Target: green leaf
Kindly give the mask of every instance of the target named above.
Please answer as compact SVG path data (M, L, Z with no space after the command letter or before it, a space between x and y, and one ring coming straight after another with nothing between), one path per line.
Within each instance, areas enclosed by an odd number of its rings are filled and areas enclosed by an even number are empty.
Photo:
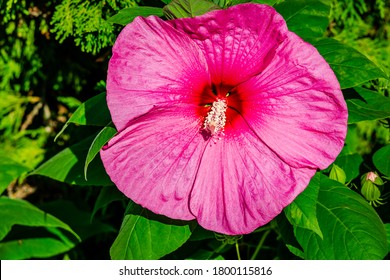
M29 174L29 176L36 175L40 175L48 177L58 181L76 185L108 186L113 185L105 170L101 161L100 157L96 157L89 165L87 173L88 181L86 180L83 172L86 159L89 149L96 136L92 136L72 146L65 149L44 163L35 170Z
M200 241L208 239L215 239L215 233L211 231L207 230L200 226L196 226L192 232L191 236L189 240L192 241Z
M286 207L284 211L289 222L295 227L301 227L312 231L316 233L319 237L323 237L321 230L318 223L316 215L317 199L319 191L320 177L318 172L311 180L307 187L291 204Z
M345 177L347 183L348 182L355 178L359 176L360 172L360 166L363 162L363 158L360 154L354 153L355 154L351 154L339 155L334 163L338 166L345 172L346 178Z
M342 89L354 87L373 79L382 78L387 78L383 71L375 65L375 64L362 54L353 48L349 47L342 43L334 39L328 38L321 39L312 41L312 44L316 47L319 52L329 64L335 73Z
M294 32L298 35L304 39L315 37L323 37L329 23L329 19L328 17L330 10L330 6L323 3L317 0L300 0L296 1L285 1L281 3L274 6L274 7L283 17L286 21L289 30Z
M46 212L56 216L57 217L68 224L80 237L83 241L90 237L98 235L104 233L116 232L117 231L114 227L109 224L104 223L97 219L91 220L91 212L86 210L82 210L77 207L72 201L64 200L56 200L40 205L40 208Z
M2 156L0 156L0 194L2 194L7 188L13 180L14 180L24 173L30 170L29 169L29 168L19 163L8 157Z
M261 4L266 4L272 6L273 6L278 2L281 0L253 0L250 2Z
M106 126L99 132L93 141L88 151L85 162L84 169L84 176L86 181L88 179L87 175L88 167L89 165L99 152L106 143L117 133L116 129L110 126Z
M127 210L118 236L111 247L110 254L112 259L136 259L140 260L153 259L158 259L174 251L184 244L188 240L191 235L193 223L189 222L177 221L169 219L163 216L157 215L139 206L131 201Z
M166 3L164 4L168 4L173 0L161 0L161 2Z
M10 199L6 197L2 196L0 199L0 214L2 221L0 224L0 240L2 240L8 233L14 225L20 225L34 227L59 228L63 229L72 234L79 240L80 240L79 236L66 224L57 218L43 211L26 201L22 200L14 199Z
M56 137L55 140L60 136L71 123L78 125L104 126L107 126L111 121L111 117L106 101L106 93L101 93L89 99L78 107L77 109L63 127Z
M292 254L293 254L300 258L304 259L304 253L299 249L291 245L287 244L286 245L286 246Z
M383 147L374 153L373 158L373 162L376 168L383 174L387 176L390 176L390 145L388 145Z
M220 9L220 7L211 2L204 0L173 0L163 8L164 15L169 19L181 18L192 17L202 15L210 11Z
M322 175L320 176L320 188L317 207L317 218L323 234L323 240L312 231L301 228L296 228L295 234L298 241L304 250L304 259L383 259L387 253L388 247L386 233L383 223L372 207L358 194L347 187Z
M252 2L251 0L222 0L222 1L220 0L219 2L225 2L224 6L218 5L224 8L240 4ZM215 0L214 3L217 1L219 0Z
M74 247L74 244L65 243L57 239L48 237L42 238L31 238L9 241L0 243L0 259L5 260L18 260L34 258L46 258L54 256L68 251Z
M105 186L107 187L103 187L98 196L95 203L94 208L92 212L91 219L92 220L98 210L109 205L110 203L115 201L122 200L126 198L123 193L118 190L116 186Z
M387 236L388 246L388 252L390 252L390 223L386 223L388 224L385 224L385 228Z
M378 120L390 117L390 98L373 91L358 87L353 89L354 93L352 98L346 100L349 114L348 121L349 124L356 123L361 121L372 120Z
M213 3L216 5L221 6L219 7L224 8L229 0L213 0Z
M140 6L136 6L138 7L133 7L125 8L121 10L115 15L111 17L106 22L124 25L126 25L133 21L137 16L147 17L148 16L154 15L160 17L164 16L162 8L154 7Z

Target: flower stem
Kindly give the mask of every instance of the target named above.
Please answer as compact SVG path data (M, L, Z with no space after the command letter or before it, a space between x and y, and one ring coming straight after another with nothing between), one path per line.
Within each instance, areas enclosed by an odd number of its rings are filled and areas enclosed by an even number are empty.
M271 231L270 229L266 231L263 235L253 254L251 258L251 260L255 260L266 239L269 234Z
M238 242L236 242L235 245L236 249L237 257L238 260L242 260L241 259L239 248Z

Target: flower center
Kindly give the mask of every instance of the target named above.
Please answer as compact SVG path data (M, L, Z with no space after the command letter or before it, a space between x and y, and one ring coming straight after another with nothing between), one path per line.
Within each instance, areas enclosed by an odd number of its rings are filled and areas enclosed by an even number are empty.
M224 128L226 123L226 119L227 101L224 99L217 99L217 100L213 102L211 108L206 117L204 122L203 129L212 137L217 137L221 135L223 135Z

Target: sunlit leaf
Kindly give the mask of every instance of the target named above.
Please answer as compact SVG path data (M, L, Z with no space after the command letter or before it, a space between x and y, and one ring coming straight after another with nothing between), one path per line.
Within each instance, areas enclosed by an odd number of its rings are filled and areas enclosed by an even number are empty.
M136 259L140 260L153 259L158 259L174 251L184 244L190 237L193 223L171 220L163 216L157 215L131 202L125 216L118 236L111 248L110 253L112 259Z
M61 131L57 134L56 139L60 136L71 123L78 125L104 126L107 126L111 121L111 117L106 101L106 93L101 93L89 99L78 107L77 109L63 127Z
M41 238L30 238L10 241L2 242L0 244L0 259L5 260L18 260L34 258L46 258L54 256L68 251L74 247L74 244L65 243L60 240L54 238L46 237Z
M220 9L220 7L216 5L212 2L205 0L173 0L163 8L164 14L168 19L180 18L191 17L202 15L210 11Z
M57 218L45 212L26 201L17 199L10 199L6 197L2 196L0 199L0 216L2 220L0 224L0 240L2 240L8 233L14 225L20 225L33 227L60 228L67 231L72 234L78 239L80 240L78 236L68 225Z
M329 23L329 19L328 17L330 10L330 6L325 4L320 1L316 0L300 0L296 1L284 1L279 4L273 6L283 17L285 19L288 26L289 30L294 32L298 35L304 39L315 37L322 37L324 34Z
M376 168L383 174L390 177L390 145L388 145L383 147L374 153L373 158L373 162Z
M375 64L362 54L356 50L334 39L328 38L316 40L312 42L312 43L329 64L335 73L340 83L342 89L354 87L362 84L367 81L379 78L385 78L387 77L380 68L378 68Z
M133 7L125 8L121 10L115 15L111 17L106 22L118 24L125 25L129 24L131 22L138 16L146 17L152 15L158 16L160 17L164 15L163 13L163 9L162 8L154 7L140 6L136 6L138 7Z
M322 238L323 236L317 220L316 214L317 200L320 184L320 177L317 173L311 180L307 187L291 204L286 207L284 211L287 218L294 227L300 227L311 230L317 234Z
M106 126L99 132L93 141L88 151L85 162L84 168L84 172L85 180L88 180L87 174L88 168L89 165L99 152L106 143L117 133L116 129L110 126Z
M58 181L76 185L108 186L113 185L103 166L100 157L96 157L89 165L87 176L88 180L85 180L84 169L86 158L91 145L96 136L92 136L70 147L65 149L44 163L35 170L29 174L29 176L36 175L40 175L48 177Z
M348 123L354 123L367 120L377 120L386 118L390 118L390 98L382 95L376 92L372 91L359 87L353 89L355 98L349 98L346 100L348 108L349 115L348 119Z
M318 222L323 234L322 239L312 231L298 227L295 232L296 237L303 249L305 259L383 259L388 251L387 237L383 223L373 208L358 194L347 187L322 175L320 178L320 189L318 198L317 213Z
M0 194L4 192L4 190L6 190L10 183L21 175L26 172L29 171L29 168L17 162L10 158L4 156L0 156Z

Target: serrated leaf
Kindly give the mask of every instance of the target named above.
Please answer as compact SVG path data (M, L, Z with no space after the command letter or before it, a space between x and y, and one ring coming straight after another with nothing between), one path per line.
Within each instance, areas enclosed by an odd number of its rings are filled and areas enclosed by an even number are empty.
M365 56L353 48L349 47L335 39L327 38L317 40L310 42L316 47L319 52L329 64L335 73L339 81L341 88L344 89L358 86L370 80L381 78L387 78L386 74Z
M386 233L383 223L373 208L358 194L347 187L322 175L321 174L317 210L317 218L323 234L323 240L312 231L298 227L295 232L296 237L303 249L305 259L326 259L330 260L339 259L348 259L352 260L361 259L383 259L388 251L388 247Z
M26 201L17 199L10 199L6 197L2 196L0 199L0 216L2 217L2 221L0 224L0 240L2 240L8 233L14 225L20 225L34 227L59 228L65 230L70 233L79 240L81 239L79 237L68 225L57 218L45 212Z
M349 114L348 121L349 124L356 123L361 121L372 120L378 120L390 117L390 98L382 95L376 92L359 87L352 89L353 93L353 97L346 100Z
M210 11L220 9L220 7L211 2L204 0L173 0L163 8L164 15L169 19L182 18L199 16L204 14Z
M330 10L330 6L325 4L320 1L316 0L300 0L296 1L285 1L273 7L282 15L286 22L289 30L294 32L298 35L304 39L306 39L314 37L318 38L323 36L326 30L329 23L329 19L328 17Z
M24 173L30 170L29 169L29 168L17 162L10 158L4 156L0 156L0 194L2 194L7 188L13 180L14 180Z
M41 238L31 238L9 241L0 243L0 259L5 260L18 260L34 258L48 258L68 251L73 248L76 244L71 244L65 243L57 239L48 237Z
M154 15L160 17L164 16L162 8L155 7L141 6L135 6L137 7L133 7L125 8L121 10L115 15L111 17L106 22L124 25L126 25L133 21L137 16L147 17L148 16Z
M318 236L322 238L323 236L317 220L316 214L317 200L319 190L320 178L318 172L311 180L309 184L305 190L289 205L284 209L287 218L291 224L295 227L301 227L315 232Z
M96 136L92 136L72 146L65 149L44 163L35 170L29 174L29 176L40 175L48 177L58 181L76 185L108 186L114 185L113 184L106 172L101 161L100 157L96 157L90 164L87 173L88 181L85 180L84 171L85 160L92 142Z
M157 215L131 202L126 213L118 237L114 242L110 250L110 254L112 259L120 260L127 259L145 260L150 259L158 259L174 251L184 244L189 238L192 231L193 223L189 222L177 221L169 219L163 216Z
M56 136L55 141L65 130L71 123L78 125L104 126L107 126L111 121L111 117L106 101L106 93L101 93L89 99L78 107L76 111L72 115L68 121L65 124L61 130Z
M108 126L106 126L97 134L90 147L87 154L84 167L84 174L85 180L88 180L87 174L88 168L89 165L96 156L100 151L105 144L117 133L117 131L114 127Z
M388 145L383 147L374 153L373 158L373 162L376 168L383 174L387 176L390 176L390 145Z

